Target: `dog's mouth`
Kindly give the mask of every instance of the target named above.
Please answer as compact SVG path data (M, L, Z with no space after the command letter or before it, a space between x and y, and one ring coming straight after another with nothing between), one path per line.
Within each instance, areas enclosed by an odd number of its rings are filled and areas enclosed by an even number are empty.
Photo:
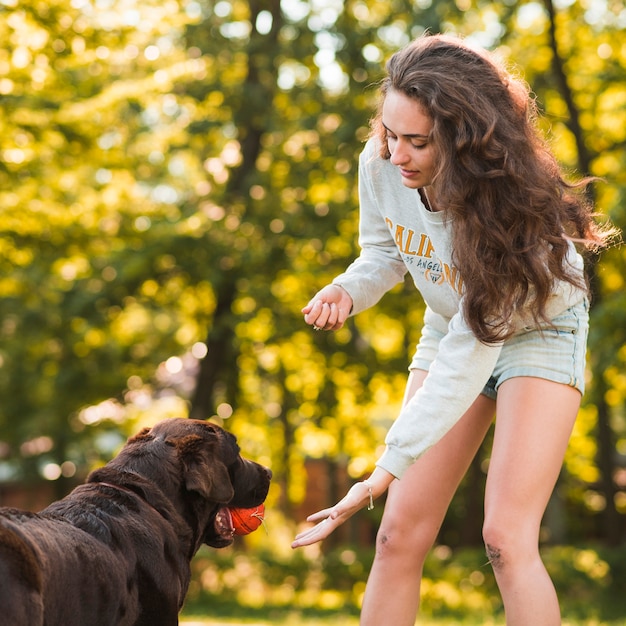
M222 539L231 542L234 536L235 530L230 510L226 507L221 507L218 512L215 518L214 526L216 534Z

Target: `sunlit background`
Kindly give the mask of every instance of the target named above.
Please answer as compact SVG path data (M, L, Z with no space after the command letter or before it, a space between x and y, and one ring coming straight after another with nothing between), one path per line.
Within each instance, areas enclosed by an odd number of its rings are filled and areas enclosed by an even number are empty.
M309 298L357 255L356 165L377 100L377 86L390 53L426 31L458 33L497 52L530 82L544 116L541 125L571 177L590 174L603 178L591 189L601 216L623 227L626 181L626 9L621 1L544 2L460 0L230 1L0 0L0 247L0 503L35 509L66 493L92 469L111 458L131 433L160 419L181 415L213 420L236 433L245 455L272 467L275 476L268 504L268 529L246 539L248 561L227 550L215 570L213 558L199 557L193 597L251 585L238 602L249 607L271 598L274 606L358 607L370 554L381 508L359 516L325 546L293 557L288 542L307 514L333 501L354 481L371 471L402 398L407 365L419 335L423 305L411 284L399 287L336 333L311 333L299 314ZM554 567L588 609L584 588L608 593L620 574L600 550L623 546L626 527L626 313L623 248L616 247L591 263L594 296L586 394L559 483L545 518L542 538L553 547ZM424 595L426 608L458 606L488 613L499 610L492 582L476 552L453 576L458 550L480 546L483 483L489 462L489 439L464 482L443 528Z

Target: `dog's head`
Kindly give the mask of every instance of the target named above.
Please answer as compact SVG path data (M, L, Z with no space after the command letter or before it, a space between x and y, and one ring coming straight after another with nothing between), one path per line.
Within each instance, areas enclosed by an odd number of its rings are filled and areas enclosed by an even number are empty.
M160 422L151 428L145 428L129 440L119 455L106 467L137 474L153 482L166 496L194 530L196 542L205 543L213 547L225 547L233 542L233 528L229 508L251 508L263 503L267 495L271 478L271 471L259 464L242 457L235 436L216 425L205 421L182 418L172 418Z

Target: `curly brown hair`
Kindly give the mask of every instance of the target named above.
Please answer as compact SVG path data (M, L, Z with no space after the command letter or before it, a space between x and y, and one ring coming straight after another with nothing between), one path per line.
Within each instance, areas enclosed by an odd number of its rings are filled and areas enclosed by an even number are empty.
M508 321L516 310L529 307L536 322L546 321L546 306L556 280L563 280L584 289L584 279L572 271L566 259L569 238L595 251L605 246L613 231L596 224L590 204L583 193L589 178L572 185L565 181L560 167L537 127L537 107L526 83L510 74L493 54L472 47L459 38L443 35L425 35L392 56L387 65L387 76L381 84L382 100L391 89L417 100L432 121L431 142L434 150L435 170L432 186L437 205L444 208L452 226L453 260L464 280L464 312L471 329L482 342L491 343L504 340L513 334ZM372 121L372 131L380 140L382 158L390 159L382 116L382 101L377 114Z

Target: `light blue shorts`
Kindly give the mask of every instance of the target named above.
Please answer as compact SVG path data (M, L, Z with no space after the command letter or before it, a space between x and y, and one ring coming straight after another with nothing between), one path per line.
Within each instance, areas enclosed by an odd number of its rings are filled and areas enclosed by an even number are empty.
M529 327L522 329L505 342L494 370L482 393L495 400L500 385L509 378L526 376L541 378L574 387L584 394L586 350L588 331L588 303L586 299L552 319L552 325L542 325L540 329L535 327ZM410 369L420 369L428 371L438 351L439 343L444 334L429 326L424 326Z

